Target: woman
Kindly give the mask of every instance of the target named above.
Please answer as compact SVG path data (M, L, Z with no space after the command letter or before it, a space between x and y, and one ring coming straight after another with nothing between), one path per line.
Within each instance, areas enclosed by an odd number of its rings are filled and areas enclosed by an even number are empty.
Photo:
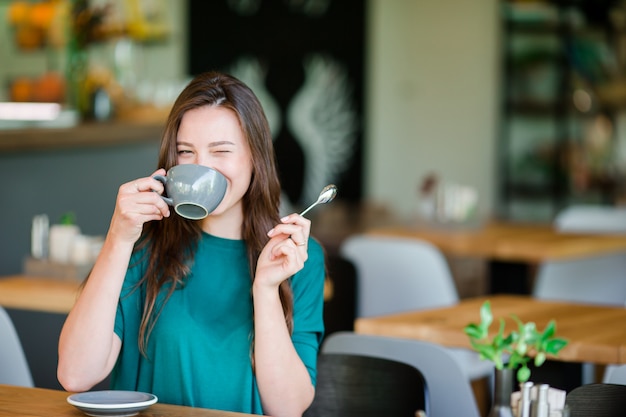
M168 118L160 150L159 169L150 176L121 185L106 240L91 273L65 323L59 341L58 379L67 391L86 391L111 374L112 388L155 393L161 402L276 416L300 416L314 398L317 353L323 332L323 283L325 271L323 249L310 235L310 221L295 213L279 219L280 188L270 132L261 105L251 90L240 81L222 73L206 73L195 78L178 97ZM191 221L175 215L160 197L164 186L151 176L164 173L175 164L197 163L217 169L227 178L228 190L216 210L203 220Z

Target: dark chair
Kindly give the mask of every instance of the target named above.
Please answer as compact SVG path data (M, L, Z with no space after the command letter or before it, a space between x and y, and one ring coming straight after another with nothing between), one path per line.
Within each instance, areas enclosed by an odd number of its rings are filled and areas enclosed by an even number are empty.
M428 397L426 383L420 371L408 364L387 359L360 355L321 353L318 359L318 373L315 399L310 407L302 417L381 417L385 416L404 417L415 417L418 410L428 411L427 403Z
M337 255L328 255L327 260L327 265L328 279L331 286L332 292L331 296L324 302L324 312L325 336L338 331L349 331L353 330L356 310L356 271L354 265L348 260Z
M566 405L570 411L570 417L623 417L626 412L626 385L610 384L599 383L579 386L567 394L566 399Z
M407 364L419 370L425 379L428 388L427 417L450 417L454 416L473 417L480 417L480 412L471 386L456 358L450 353L449 349L437 344L416 340L360 334L352 332L335 332L326 338L322 346L321 352L325 354L342 354L361 355L397 361Z

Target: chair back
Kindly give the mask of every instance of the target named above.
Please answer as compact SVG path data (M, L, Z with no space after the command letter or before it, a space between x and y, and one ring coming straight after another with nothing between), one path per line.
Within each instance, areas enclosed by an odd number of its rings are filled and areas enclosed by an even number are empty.
M428 242L413 238L404 238L363 234L355 234L346 239L340 247L341 256L351 261L356 269L357 280L356 317L366 317L449 306L457 303L459 298L455 283L446 259L438 248ZM450 350L459 362L467 379L472 380L493 377L493 367L491 363L481 360L476 352L460 348Z
M578 259L559 261L548 261L541 264L538 269L535 284L533 288L533 294L535 298L617 306L624 307L626 300L626 253L619 252L617 253Z
M541 264L538 270L533 292L535 298L607 305L624 306L626 302L626 279L624 279L626 268L626 252L618 252L599 256L561 261L548 261ZM597 234L626 233L626 209L611 207L584 205L570 206L558 214L554 222L555 229L563 233L592 233Z
M457 360L448 349L436 344L415 340L357 334L353 332L337 332L328 336L322 345L322 354L336 353L373 356L381 358L404 362L419 370L425 379L428 390L428 417L447 417L452 416L479 417L479 412L475 397L470 383Z
M324 308L323 316L324 314L325 336L339 330L348 331L353 330L356 311L356 270L352 262L338 255L331 254L327 254L326 264L327 270L327 274L325 283Z
M619 365L607 365L604 373L602 382L609 384L615 384L626 385L626 364Z
M357 318L396 313L405 311L449 306L458 302L459 298L447 261L438 249L429 243L412 238L401 238L359 234L348 237L342 244L340 248L341 255L353 263L357 272Z
M554 224L557 230L567 233L592 233L615 234L626 234L626 207L620 207L593 205L573 205L561 211L554 220Z
M29 366L22 347L21 342L10 317L4 308L0 306L0 384L5 384L29 387L33 387L34 385Z
M303 417L375 417L382 416L415 417L418 410L426 410L428 394L425 381L420 371L408 364L392 360L364 355L321 353L318 358L316 393L311 407L304 413Z
M626 385L606 384L591 384L579 386L567 394L566 399L566 405L569 409L570 413L570 417L623 417L626 409Z

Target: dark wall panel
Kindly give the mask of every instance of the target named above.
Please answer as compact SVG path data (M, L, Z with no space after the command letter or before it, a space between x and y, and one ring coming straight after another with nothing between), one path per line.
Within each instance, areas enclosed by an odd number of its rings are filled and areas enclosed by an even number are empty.
M325 183L334 182L339 188L338 200L359 201L362 191L362 138L363 132L365 0L189 0L189 55L188 72L194 75L208 70L217 69L232 73L248 83L260 98L272 127L282 183L290 203L301 207L315 198Z

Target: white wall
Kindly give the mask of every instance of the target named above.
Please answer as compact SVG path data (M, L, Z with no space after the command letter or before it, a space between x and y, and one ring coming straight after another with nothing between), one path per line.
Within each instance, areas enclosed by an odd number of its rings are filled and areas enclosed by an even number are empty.
M495 203L495 151L498 103L497 90L498 64L498 0L369 0L369 29L367 67L367 93L365 156L365 192L368 199L389 203L400 215L412 215L416 210L418 185L425 174L434 171L443 179L477 187L480 200L480 210L491 214Z

